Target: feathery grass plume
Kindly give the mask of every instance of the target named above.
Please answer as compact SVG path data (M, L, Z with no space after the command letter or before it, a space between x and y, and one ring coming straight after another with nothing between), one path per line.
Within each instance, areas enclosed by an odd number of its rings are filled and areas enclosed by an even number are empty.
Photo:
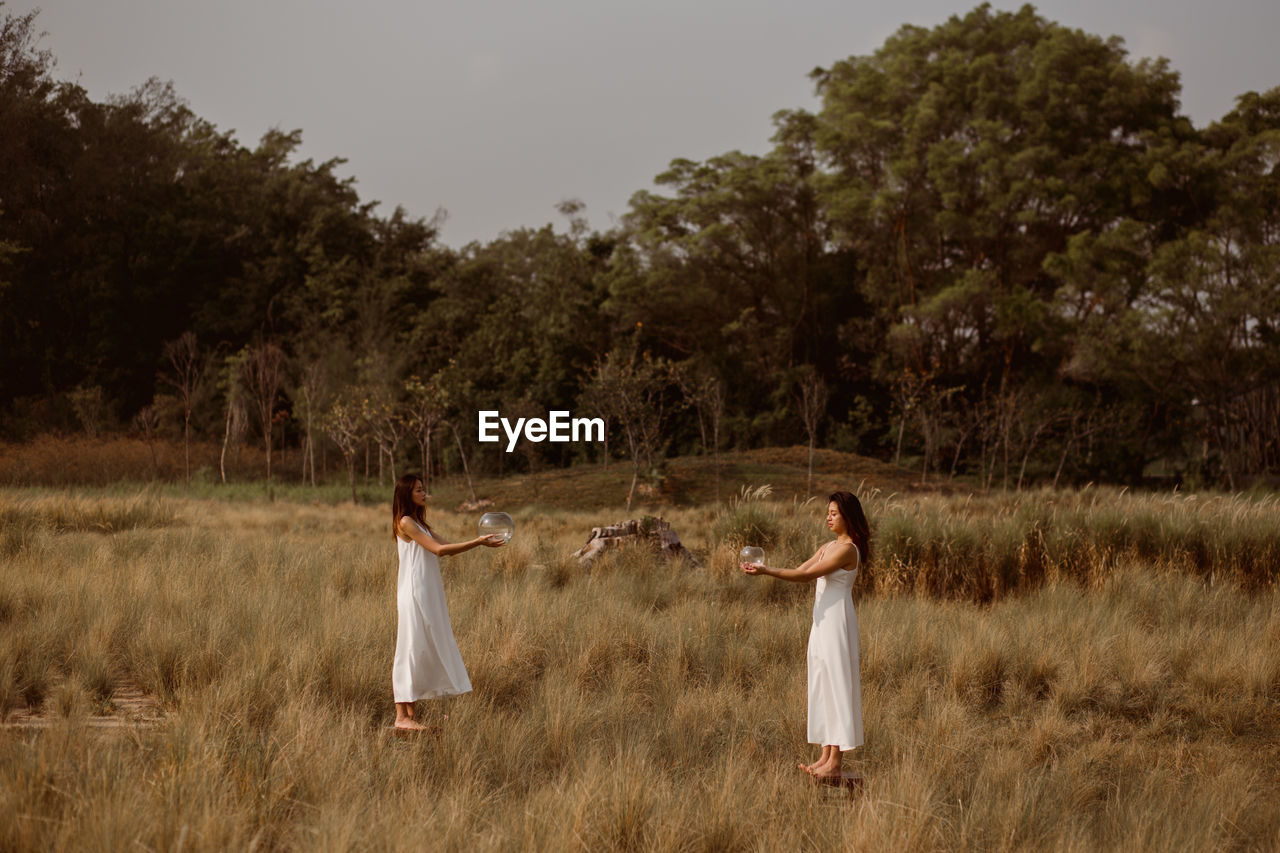
M767 548L772 546L778 541L779 527L776 510L765 502L772 492L772 486L765 484L754 488L743 486L737 495L731 498L726 509L720 514L713 531L713 540L739 548L749 544Z

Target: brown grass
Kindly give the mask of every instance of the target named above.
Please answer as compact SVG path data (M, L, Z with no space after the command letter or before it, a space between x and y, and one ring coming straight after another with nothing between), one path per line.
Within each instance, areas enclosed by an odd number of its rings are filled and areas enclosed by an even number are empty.
M184 450L181 442L158 439L151 445L140 439L124 436L109 436L95 439L73 436L44 435L23 443L0 442L0 484L14 486L41 486L66 487L108 486L121 481L142 482L156 481L179 482L184 481ZM235 481L265 476L265 453L260 445L251 442L228 450L227 459L228 476ZM191 465L193 476L214 479L219 477L220 444L214 442L192 442ZM272 470L287 480L298 480L301 463L296 450L290 450L282 456L277 448Z
M430 719L450 713L439 739L389 736L395 564L383 509L168 499L172 522L102 533L38 526L8 555L0 580L0 695L6 708L41 706L51 726L0 732L0 849L544 849L1205 850L1274 848L1280 827L1280 593L1117 551L1087 584L1049 571L1040 583L986 604L921 596L879 581L859 599L867 744L851 758L867 782L857 799L834 798L805 784L793 763L814 753L804 742L804 650L812 589L744 577L733 568L733 547L711 538L725 511L705 505L667 513L682 538L706 557L704 569L660 562L640 548L610 553L590 571L565 558L603 518L593 513L516 508L517 537L506 550L468 553L445 563L450 612L476 691L420 710ZM125 675L163 700L167 723L156 728L91 733L84 722L117 675ZM771 505L781 532L770 559L802 553L818 538L818 507L783 501ZM936 497L872 499L872 520L946 513ZM430 517L447 535L470 535L475 518L436 509ZM1258 524L1253 508L1226 503L1206 523ZM1007 509L997 499L972 511L979 526L1000 519ZM8 492L9 504L36 500L30 493Z

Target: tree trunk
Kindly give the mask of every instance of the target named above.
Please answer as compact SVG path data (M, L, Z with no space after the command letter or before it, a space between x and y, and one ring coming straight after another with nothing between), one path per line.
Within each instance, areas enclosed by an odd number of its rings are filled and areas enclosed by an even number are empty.
M221 483L226 484L225 460L231 429L232 412L228 406L224 435L220 456L220 465Z
M814 439L811 433L808 449L808 468L807 491L807 495L811 496L813 492L812 486L813 478Z
M1040 423L1032 434L1022 459L1016 489L1017 491L1021 491L1027 464L1030 456L1034 450L1040 436L1050 423L1050 419Z
M931 430L927 416L922 416L921 421L924 444L923 451L922 474L922 483L927 483L927 479L930 461L932 442L932 437Z
M306 483L308 476L308 469L310 485L314 488L316 484L315 462L313 428L309 418L307 426L306 449L303 460L303 478Z
M719 443L718 436L719 428L717 423L713 431L715 443L714 454L716 501L718 505L721 498L721 472L719 452Z
M1075 437L1071 437L1064 443L1064 447L1054 477L1052 488L1056 490L1058 487L1061 474L1072 443Z
M894 462L895 466L900 464L901 452L905 425L906 416L904 412L900 419L900 423L896 445L895 459Z
M633 465L633 479L632 479L626 501L626 508L629 513L631 507L633 496L635 492L638 480L639 467L637 463Z
M454 425L450 422L449 426L454 435L461 459L469 491L472 501L477 500L473 485L465 452L462 445L459 435Z
M426 462L427 455L425 442L419 440L420 458L422 477L425 491L430 495L430 473L427 467Z
M694 566L700 565L695 557L685 549L669 523L659 518L633 519L602 527L593 528L586 544L573 555L582 565L589 565L594 562L607 550L628 543L642 543L656 548L660 554L668 559L682 557L692 562Z

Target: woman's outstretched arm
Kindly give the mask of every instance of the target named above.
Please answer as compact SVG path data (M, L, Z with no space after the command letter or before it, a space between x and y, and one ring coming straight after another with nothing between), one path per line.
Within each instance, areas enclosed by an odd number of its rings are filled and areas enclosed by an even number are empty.
M800 583L808 582L824 576L838 569L852 569L858 565L859 554L855 545L838 542L833 542L823 550L816 553L799 567L792 569L783 569L742 563L741 568L745 573L753 575L766 575L782 580Z
M505 544L505 539L499 534L493 534L458 543L447 543L436 540L420 525L409 516L401 517L398 527L403 536L421 545L436 556L450 556L462 553L482 545L489 547L497 547Z

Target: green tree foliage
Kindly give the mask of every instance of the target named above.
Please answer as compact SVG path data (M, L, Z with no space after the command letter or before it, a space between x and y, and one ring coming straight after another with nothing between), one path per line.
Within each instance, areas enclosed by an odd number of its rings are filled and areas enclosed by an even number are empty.
M739 429L768 439L791 440L804 433L787 409L795 366L809 361L833 361L836 355L822 346L834 329L823 329L824 320L858 302L856 294L841 291L833 285L849 271L847 254L827 249L827 226L821 217L812 177L815 167L811 116L782 113L778 118L777 149L763 157L732 152L700 163L679 159L655 182L674 191L670 196L644 191L633 196L627 222L629 241L609 274L610 308L620 328L635 335L639 343L672 358L710 366L719 374L733 378L731 407L755 414L739 421Z
M488 244L468 246L434 283L435 296L423 310L415 311L409 349L426 360L426 365L412 365L415 372L445 371L441 378L456 411L468 413L456 425L473 433L477 409L500 409L526 397L546 409L570 409L597 355L606 350L611 329L597 317L603 298L598 274L608 259L609 245L601 235L588 236L578 228L569 234L557 233L549 225L537 230L525 229L510 232ZM551 444L545 452L560 455L565 448Z
M1191 135L1190 123L1177 115L1177 79L1163 61L1128 64L1121 44L1044 21L1028 6L1015 13L998 13L984 5L931 30L905 26L871 57L853 57L813 73L823 102L816 140L830 167L819 182L837 240L855 249L865 265L865 291L888 330L882 374L887 377L906 367L934 374L942 384L994 388L1030 379L1046 381L1059 366L1064 329L1055 304L1058 281L1044 269L1045 259L1065 249L1072 234L1103 230L1122 217L1145 219L1154 201L1148 178L1155 142Z
M190 334L221 368L218 392L185 405L192 432L237 441L253 400L268 456L273 434L304 449L303 470L315 481L317 450L341 449L353 493L357 456L415 460L429 477L434 460L446 471L487 472L629 455L637 482L669 453L803 442L874 453L918 467L922 478L968 474L983 484L1019 487L1033 481L1138 480L1154 471L1236 486L1280 466L1280 88L1241 96L1229 115L1199 130L1179 110L1179 81L1165 60L1130 60L1122 43L1051 23L1029 6L1007 13L984 5L933 28L903 27L870 56L853 56L812 72L821 108L777 112L772 151L674 160L612 231L591 232L578 201L558 206L569 226L519 229L454 252L435 244L441 215L419 220L399 209L382 218L338 172L342 160L299 160L300 132L270 132L251 148L195 116L169 85L154 81L100 104L52 75L52 57L39 49L34 15L8 15L0 2L0 417L8 435L35 427L111 429L154 400L164 344ZM516 455L473 443L479 408L531 415L573 408L611 418L611 442L593 450L539 443ZM240 371L254 342L278 341L280 377L251 394Z
M1235 110L1200 134L1189 171L1195 174L1207 214L1163 241L1158 224L1124 220L1099 234L1081 233L1048 266L1066 285L1062 292L1079 327L1069 366L1071 374L1099 383L1109 383L1147 405L1146 432L1158 442L1156 453L1184 461L1197 473L1235 484L1239 475L1280 468L1280 450L1274 425L1280 420L1280 173L1280 90L1242 96Z
M150 400L164 342L188 332L236 349L261 336L287 341L309 339L328 329L390 343L410 325L402 304L426 294L436 223L411 219L401 210L382 220L360 201L351 180L334 175L342 160L293 162L302 134L271 131L251 150L194 115L170 85L151 80L128 95L97 103L77 86L52 80L52 58L38 49L33 14L14 17L0 10L0 224L0 353L6 367L0 379L0 408L20 397L57 394L81 384L101 385L111 406L128 413Z

